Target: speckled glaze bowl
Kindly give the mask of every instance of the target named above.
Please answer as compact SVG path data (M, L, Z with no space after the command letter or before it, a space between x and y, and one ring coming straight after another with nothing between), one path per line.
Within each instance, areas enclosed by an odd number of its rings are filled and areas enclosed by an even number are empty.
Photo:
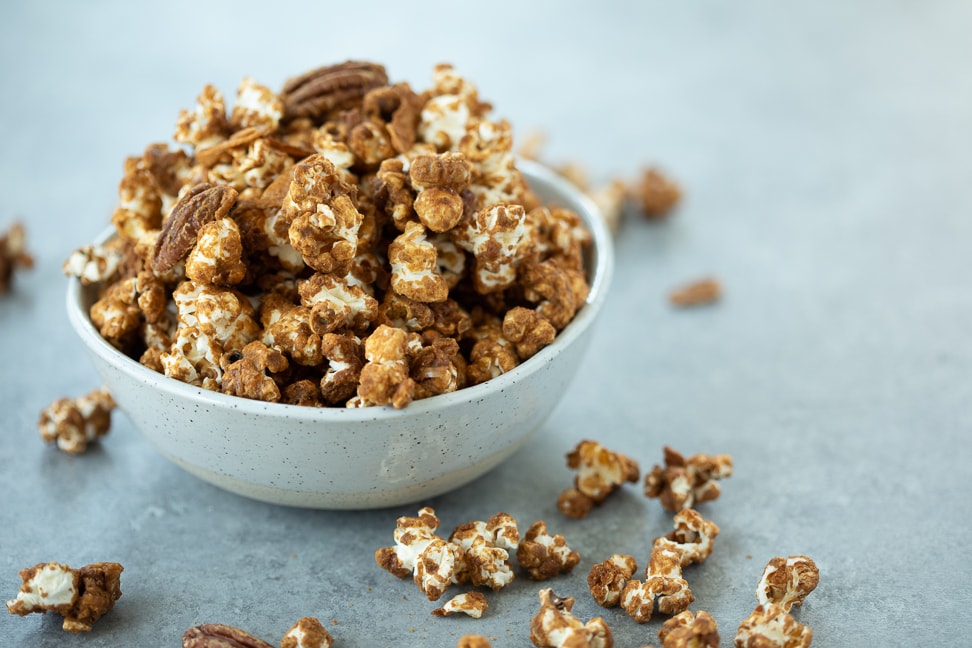
M518 164L534 191L547 202L560 204L578 212L592 232L594 241L590 256L590 290L588 301L551 345L509 372L484 383L415 402L400 411L387 406L356 409L303 407L250 400L197 388L152 371L116 350L102 338L87 316L95 294L72 279L67 292L67 313L103 380L124 413L157 451L190 473L221 488L254 499L291 506L330 509L369 509L412 503L455 489L486 473L512 455L547 419L580 366L610 281L613 262L612 240L594 204L551 170L523 160Z

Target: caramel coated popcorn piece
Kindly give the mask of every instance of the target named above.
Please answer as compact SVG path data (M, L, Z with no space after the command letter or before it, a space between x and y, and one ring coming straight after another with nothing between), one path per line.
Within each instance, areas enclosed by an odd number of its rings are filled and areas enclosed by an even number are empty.
M313 380L307 379L303 379L286 385L282 390L280 402L287 404L311 407L319 407L324 405L319 388Z
M690 611L686 610L665 621L658 633L662 648L718 648L720 639L715 619L705 611L698 611L694 617Z
M415 383L409 376L407 357L408 336L403 330L381 325L365 340L365 357L367 361L362 369L357 394L363 405L392 405L396 408L406 407L413 399Z
M800 606L807 595L815 589L819 581L819 571L814 561L807 556L797 555L785 558L776 556L770 560L764 570L756 591L757 600L760 605L766 606L771 603L777 604L786 612L790 612L792 605Z
M56 443L59 449L70 454L83 454L87 449L89 444L108 433L111 425L111 413L115 406L115 402L106 388L99 388L84 396L75 399L63 398L57 400L42 411L39 419L38 426L41 437L46 443Z
M92 322L106 340L117 347L124 348L128 341L137 330L142 322L142 316L138 301L139 297L138 282L134 276L112 284L91 307L90 314Z
M655 540L654 546L663 546L678 552L681 557L681 563L683 567L695 563L700 563L707 559L712 553L714 539L719 533L719 528L714 522L704 519L695 509L684 509L675 515L674 520L675 529L667 535Z
M695 600L687 582L682 578L681 557L677 551L663 546L656 546L652 550L645 572L645 581L631 580L625 585L621 595L621 606L637 623L645 623L651 619L656 599L659 612L669 615L673 615L683 611Z
M220 391L222 382L222 357L224 353L238 352L258 337L260 327L255 317L255 310L248 299L238 291L186 281L181 283L171 294L177 309L177 325L169 350L159 356L165 375L215 391Z
M541 604L540 609L530 622L530 638L533 645L539 648L611 648L613 644L613 637L609 627L600 616L584 623L570 612L574 603L574 598L560 598L550 588L540 590L539 595Z
M300 254L307 265L321 272L342 276L348 273L357 252L358 230L363 221L363 216L356 208L353 197L356 193L356 188L346 183L331 161L317 153L297 164L289 190L281 208L281 217L290 224L288 234L291 245Z
M472 166L461 153L448 152L440 155L418 155L412 160L409 170L409 178L413 187L419 191L412 205L418 217L424 226L434 232L445 232L455 227L463 217L464 205L462 193L468 186L472 178Z
M614 554L603 562L593 565L587 579L591 594L595 601L603 607L614 607L619 605L622 591L638 567L635 560L631 555Z
M111 610L115 602L121 597L120 575L124 568L119 564L112 562L93 563L77 569L55 562L47 562L20 571L19 576L23 582L15 599L6 602L9 613L23 616L35 612L53 611L64 617L63 629L74 633L90 631L94 623Z
M332 404L346 401L354 395L358 387L361 371L365 363L364 350L361 340L355 336L351 335L325 334L322 338L322 354L328 361L328 367L320 382L321 397L327 402Z
M438 600L451 585L458 582L458 573L461 566L462 551L460 547L439 537L434 537L416 559L413 579L415 583L431 602Z
M333 274L317 272L306 279L298 281L298 288L301 304L310 309L308 320L312 331L320 335L343 331L361 332L367 330L373 321L377 318L379 305L376 299L366 289L345 277L339 277Z
M580 561L580 554L569 547L563 535L559 534L549 535L544 521L535 521L527 531L523 540L518 546L516 555L520 565L532 580L546 580L554 577L562 573L569 573Z
M442 64L435 67L433 72L434 86L431 90L432 97L423 105L418 132L421 140L434 146L436 151L457 151L468 133L488 111L489 106L479 101L477 87L457 73L450 64Z
M229 120L231 128L238 130L252 127L268 131L276 130L283 116L284 110L284 104L282 99L268 88L258 83L250 77L244 77L239 86L231 115Z
M741 623L734 638L735 648L806 648L811 645L813 634L810 628L799 622L784 610L782 606L773 603L766 605L758 605L750 616Z
M280 351L268 347L260 341L256 340L243 347L242 351L234 351L224 354L220 359L220 365L223 371L222 382L222 393L275 403L281 399L281 391L272 376L286 370L289 364L286 358Z
M469 357L469 362L467 368L467 378L471 384L479 384L509 371L516 367L520 362L513 342L506 338L499 322L488 321L473 327L468 337L474 341Z
M207 84L202 91L193 110L181 110L178 117L174 139L178 142L193 145L200 148L213 145L225 139L228 129L226 114L225 102L221 92L212 85Z
M680 200L682 193L679 185L656 168L650 168L645 170L632 188L633 195L645 217L651 219L657 219L666 216Z
M397 519L397 524L394 534L395 546L382 548L375 552L375 559L379 566L388 571L399 578L403 578L414 573L419 556L437 536L435 532L439 525L440 521L431 507L424 507L418 511L417 517L402 516Z
M489 587L495 591L503 588L513 581L514 575L508 559L511 551L516 552L520 540L516 520L509 515L501 512L491 517L486 521L474 521L457 526L448 539L462 549L462 560L457 576L458 583L470 581L473 585Z
M437 268L437 251L435 246L426 235L425 227L420 223L412 221L406 224L405 230L388 246L388 254L391 265L391 287L398 293L414 301L423 303L444 301L448 297L449 287Z
M481 592L475 591L460 594L447 601L442 607L433 610L432 614L438 616L449 616L453 614L463 613L473 618L481 618L483 614L488 608L488 604L486 598Z
M473 254L475 258L473 277L476 290L481 293L489 293L505 289L512 285L516 278L516 253L523 239L527 234L525 223L525 210L521 205L511 204L499 204L485 207L466 223L461 223L456 229L456 244Z
M171 197L165 195L144 156L140 157L128 157L123 166L123 176L118 186L118 204L110 219L117 232L128 241L133 242L160 228L166 199Z
M574 481L574 488L563 492L558 501L558 508L567 516L577 519L585 517L592 505L600 504L613 492L619 488L626 482L637 482L640 475L638 463L622 454L609 450L596 441L583 440L567 456L567 466L578 471Z
M732 475L732 458L728 455L712 455L698 454L685 458L672 448L664 446L665 468L657 465L646 475L644 486L645 495L650 498L658 498L665 510L676 512L719 497L721 490L716 481Z
M185 271L189 279L200 284L213 284L228 286L240 283L246 275L246 266L243 260L243 247L239 228L235 221L229 218L222 218L204 224L199 228L195 245L187 257Z
M122 257L120 252L107 246L88 245L73 251L61 268L65 275L77 277L83 285L91 285L107 280L113 276L121 263Z
M814 561L807 556L795 555L787 558L775 557L769 561L762 574L756 591L757 605L752 614L740 624L735 637L735 647L740 648L804 648L811 645L812 635L810 628L796 620L789 612L794 605L801 606L806 596L815 589L819 581L819 571Z
M575 286L574 278L568 269L549 260L539 263L530 263L523 269L520 283L524 290L524 295L527 300L537 303L536 313L552 324L559 331L568 324L586 297L586 283L581 286Z
M267 346L278 349L290 359L298 364L312 367L320 364L323 358L322 337L311 328L311 309L305 306L295 304L279 293L269 293L260 306L260 321L263 326L262 342Z
M504 337L514 343L518 357L522 362L529 358L554 341L556 334L556 330L552 324L535 311L520 306L510 309L504 316L502 327Z
M26 238L24 225L15 221L6 232L0 233L0 295L10 291L15 270L33 268L34 259L26 250L25 242Z
M332 637L316 617L302 617L285 633L280 642L280 648L331 648L333 641Z
M488 639L480 635L471 635L465 635L459 639L456 648L492 648L491 644Z
M677 307L691 307L704 305L712 303L720 299L722 292L721 284L715 278L704 278L683 285L671 292L669 296L670 302Z
M414 399L420 399L455 391L465 385L465 364L460 353L459 346L455 339L441 335L435 330L425 332L421 339L421 347L410 351L410 376L415 383Z

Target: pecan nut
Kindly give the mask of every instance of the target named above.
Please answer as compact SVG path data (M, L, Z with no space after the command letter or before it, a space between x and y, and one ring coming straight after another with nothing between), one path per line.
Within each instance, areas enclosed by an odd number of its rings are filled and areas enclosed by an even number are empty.
M218 163L221 156L235 149L245 147L260 138L268 135L269 130L265 128L249 127L235 132L227 139L213 145L202 148L197 148L194 153L196 162L205 167L211 167Z
M270 644L238 628L222 624L203 624L198 626L192 627L185 631L182 640L182 648L273 648Z
M196 185L174 205L156 242L153 253L152 268L157 272L164 272L170 269L186 256L196 243L199 230L204 224L224 217L236 202L239 193L231 187L221 185L215 186L204 182Z
M382 65L367 62L347 61L343 63L315 69L290 79L285 83L281 94L285 107L285 119L304 117L315 119L324 118L336 111L349 108L361 101L368 91L388 84L387 73Z

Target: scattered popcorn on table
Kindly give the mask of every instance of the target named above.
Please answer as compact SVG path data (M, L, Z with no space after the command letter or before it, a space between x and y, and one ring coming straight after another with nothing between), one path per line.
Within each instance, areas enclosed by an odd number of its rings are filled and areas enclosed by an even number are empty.
M719 300L722 294L722 287L718 280L711 278L704 278L683 285L672 291L669 296L670 303L677 307L692 307L710 304Z
M678 552L681 557L681 565L684 567L694 563L700 563L707 559L712 553L714 539L719 533L719 528L714 522L704 519L695 509L684 509L675 515L674 520L675 529L667 535L656 539L654 543L654 547L663 546Z
M55 401L41 412L38 425L41 438L48 443L55 443L60 450L70 454L83 454L87 449L89 444L108 433L111 425L111 413L115 406L115 402L106 388L100 388L76 399L62 398Z
M657 219L665 217L681 199L682 193L679 185L656 168L648 168L642 172L641 176L631 188L632 195L638 204L644 216L650 219Z
M462 552L460 547L439 537L434 537L416 559L416 565L413 579L415 583L431 602L438 600L451 585L458 583L458 574L461 568Z
M796 620L789 612L794 605L800 606L807 595L815 589L819 581L819 571L814 561L807 556L795 555L787 558L775 557L769 561L762 574L756 590L757 606L751 615L740 624L735 639L735 647L740 648L804 648L811 645L812 635L810 628Z
M645 495L650 498L658 498L665 510L675 512L692 507L696 504L716 499L722 492L716 480L731 476L733 467L731 455L712 455L696 454L686 459L681 454L666 445L664 451L665 468L656 464L645 477L644 488Z
M316 617L302 617L284 635L280 642L280 648L330 648L333 644L333 638Z
M558 509L569 517L577 519L585 517L592 506L600 504L613 492L619 488L626 482L638 482L640 474L637 462L620 453L610 451L596 441L583 440L567 456L567 466L578 471L574 481L574 488L565 490L558 500Z
M658 635L662 648L718 648L720 639L715 619L705 611L698 611L694 617L691 611L686 610L665 621L659 630Z
M806 648L811 645L813 635L810 628L796 620L778 604L772 603L766 605L758 605L750 616L741 623L734 640L735 648Z
M815 589L819 582L819 569L811 558L801 555L787 557L773 557L766 566L756 589L757 602L764 606L773 603L777 604L789 613L793 605L800 606L807 595Z
M603 562L593 565L587 579L591 594L595 601L603 607L614 607L619 605L622 591L638 567L635 560L631 555L614 554Z
M663 546L653 547L645 573L645 581L630 580L625 586L621 594L621 606L637 623L644 623L651 619L656 599L658 604L658 609L662 614L673 615L686 610L695 599L687 583L682 577L681 558L679 552Z
M544 521L536 521L530 526L518 548L516 553L519 564L532 580L546 580L554 577L562 573L570 573L580 561L580 554L569 547L561 534L549 535Z
M585 624L571 613L574 602L574 598L560 598L550 588L540 590L539 595L541 604L540 609L530 623L530 638L533 644L539 648L611 648L613 644L613 637L610 629L601 617L596 617Z
M316 69L288 80L277 94L248 76L239 85L231 111L218 88L206 85L193 108L180 111L173 139L180 147L158 142L125 161L112 221L116 236L102 246L85 246L68 257L63 269L95 292L90 317L106 340L147 367L189 384L238 396L313 406L407 406L410 402L478 384L512 369L552 342L585 303L588 289L584 255L592 240L579 215L563 207L542 205L515 164L511 124L491 117L492 105L479 100L477 88L447 64L434 67L432 88L417 93L406 83L390 83L383 65L350 61ZM226 374L246 345L256 341L283 355L287 371L241 366ZM431 331L452 341L432 341ZM403 339L382 327L410 334ZM364 363L350 341L364 350Z
M448 616L454 614L463 613L473 618L481 618L488 607L486 598L482 593L475 591L460 594L454 597L445 603L443 607L433 610L432 614L438 616Z
M375 559L379 566L396 576L402 578L413 575L419 556L437 536L435 532L441 522L431 507L424 507L418 511L417 517L402 516L397 519L397 525L393 535L396 543L394 547L379 548L375 553Z
M499 513L484 521L473 521L456 527L449 539L453 544L458 545L463 552L462 564L457 577L459 582L469 581L472 585L489 587L495 591L507 586L515 577L508 559L510 551L516 551L520 540L516 522L512 517L504 513Z
M7 293L11 288L15 271L19 269L28 269L33 267L34 261L32 256L26 250L25 237L25 229L22 223L14 222L6 232L0 233L0 295Z
M499 513L484 521L473 521L457 526L447 540L435 533L440 522L433 509L426 507L418 511L418 517L399 517L394 535L396 546L378 549L374 554L377 564L400 579L412 575L414 582L430 601L438 600L451 585L468 583L489 588L495 591L507 586L515 578L509 560L509 552L518 549L519 535L515 519L505 513Z
M33 567L21 570L19 575L23 582L16 598L6 602L9 613L23 616L31 613L53 611L64 617L63 629L74 633L90 631L94 623L111 610L115 602L121 597L120 575L123 570L122 565L112 562L93 563L77 569L55 562L39 563Z

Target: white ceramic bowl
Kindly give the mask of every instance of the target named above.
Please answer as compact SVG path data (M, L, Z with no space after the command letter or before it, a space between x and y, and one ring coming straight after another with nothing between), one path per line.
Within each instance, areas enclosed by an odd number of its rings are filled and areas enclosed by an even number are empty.
M477 478L511 456L547 419L581 364L596 319L606 295L612 271L613 253L611 238L595 206L573 186L548 169L525 160L517 163L535 192L543 199L576 210L593 233L589 299L555 341L512 371L479 385L414 402L400 411L387 406L355 409L306 407L250 400L197 388L152 371L108 345L87 316L95 292L72 279L67 292L67 309L70 321L87 348L99 374L124 413L158 452L194 475L227 490L253 499L293 506L332 509L368 509L412 503L452 490Z

